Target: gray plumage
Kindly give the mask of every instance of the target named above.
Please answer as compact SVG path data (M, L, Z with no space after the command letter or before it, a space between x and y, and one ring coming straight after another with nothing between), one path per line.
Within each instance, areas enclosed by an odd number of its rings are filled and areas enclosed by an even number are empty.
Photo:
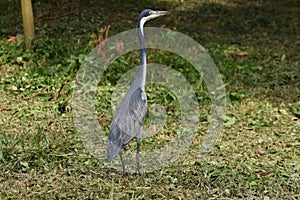
M124 162L122 156L122 150L132 139L137 138L137 155L136 153L137 170L140 175L139 157L140 147L140 143L142 135L142 129L145 119L147 111L147 97L145 92L146 76L146 52L143 29L144 23L149 20L166 14L168 11L154 11L150 9L145 9L139 16L137 26L137 32L139 39L141 48L140 59L140 64L138 73L136 78L127 93L122 100L114 115L111 123L109 136L108 139L107 160L113 160L119 153L124 173L126 172Z

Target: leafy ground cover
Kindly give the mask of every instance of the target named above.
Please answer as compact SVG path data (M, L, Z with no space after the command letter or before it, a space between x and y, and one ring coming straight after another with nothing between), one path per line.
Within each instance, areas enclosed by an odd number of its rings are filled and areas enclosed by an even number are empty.
M0 195L1 199L73 199L296 199L300 198L300 73L299 2L294 0L284 1L236 1L228 0L206 1L142 1L137 7L135 1L76 1L46 2L33 1L36 24L36 38L33 42L32 51L24 49L19 1L0 2L1 17L0 22L0 91L1 95L0 102ZM110 25L109 36L135 27L137 15L142 10L148 7L171 11L171 15L149 23L149 26L165 27L185 33L200 43L211 55L223 76L227 92L227 116L223 132L211 153L201 159L197 156L207 124L207 114L209 107L209 98L204 84L198 81L199 77L191 72L191 67L187 62L167 52L149 51L149 62L162 62L181 72L198 91L197 95L201 110L199 137L196 137L188 153L170 166L157 171L139 176L132 174L125 176L120 172L106 167L89 154L83 145L73 123L71 108L72 90L76 73L85 58L98 41L99 30ZM138 55L136 51L119 58L106 73L98 90L96 102L99 122L108 131L112 113L110 101L114 83L128 70L138 64ZM172 101L172 94L163 88L157 88L149 86L150 102L171 105L175 111L178 105ZM153 148L158 145L155 141L142 143L146 147ZM12 42L7 39L8 35L17 36ZM172 126L167 126L164 131L172 133Z

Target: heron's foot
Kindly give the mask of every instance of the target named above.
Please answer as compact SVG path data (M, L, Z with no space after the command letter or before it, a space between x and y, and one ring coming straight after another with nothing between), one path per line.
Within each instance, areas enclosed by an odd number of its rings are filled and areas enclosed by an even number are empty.
M137 171L138 175L142 176L140 175L142 175L140 168L140 167L141 166L137 165Z
M128 176L129 172L130 171L126 170L122 172L124 173L123 174L126 176Z
M127 170L124 165L123 168L123 174L127 176L130 172L128 168Z

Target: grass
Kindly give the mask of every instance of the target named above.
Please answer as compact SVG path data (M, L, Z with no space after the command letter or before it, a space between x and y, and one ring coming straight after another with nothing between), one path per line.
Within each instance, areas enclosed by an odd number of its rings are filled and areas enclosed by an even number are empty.
M32 52L23 49L19 1L0 2L0 9L3 16L0 21L0 96L0 199L198 199L300 199L300 114L299 19L299 2L294 0L284 1L234 1L228 0L206 1L146 1L137 6L131 1L125 2L115 0L111 2L103 1L92 1L83 3L63 1L50 4L34 2L37 38L34 40ZM132 174L125 176L120 172L107 167L88 153L74 127L71 109L72 89L76 73L84 59L96 43L99 29L111 24L109 35L113 35L122 31L134 28L137 14L146 7L170 10L171 15L149 23L149 26L162 26L182 32L193 38L206 48L218 67L227 86L227 115L224 129L211 153L199 159L199 151L203 134L207 128L207 114L209 110L209 98L205 86L194 73L190 65L178 57L167 52L149 51L149 62L162 62L181 72L189 81L197 92L201 112L199 133L185 155L168 167L140 176ZM112 114L110 99L112 98L113 87L124 73L138 63L138 52L132 52L119 58L106 73L97 91L96 105L99 122L107 133ZM173 93L162 86L153 84L148 87L150 102L167 106L174 121L170 120L164 128L164 134L145 140L142 148L154 149L170 139L176 131L176 112L179 108ZM73 9L76 13L63 17L56 17ZM7 41L7 35L17 35L17 40ZM135 147L134 142L128 149L134 151Z

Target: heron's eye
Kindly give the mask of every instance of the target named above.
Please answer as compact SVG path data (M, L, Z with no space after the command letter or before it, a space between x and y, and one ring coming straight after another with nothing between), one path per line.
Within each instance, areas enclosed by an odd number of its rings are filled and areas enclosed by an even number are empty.
M155 14L155 11L149 11L149 15L154 14Z

